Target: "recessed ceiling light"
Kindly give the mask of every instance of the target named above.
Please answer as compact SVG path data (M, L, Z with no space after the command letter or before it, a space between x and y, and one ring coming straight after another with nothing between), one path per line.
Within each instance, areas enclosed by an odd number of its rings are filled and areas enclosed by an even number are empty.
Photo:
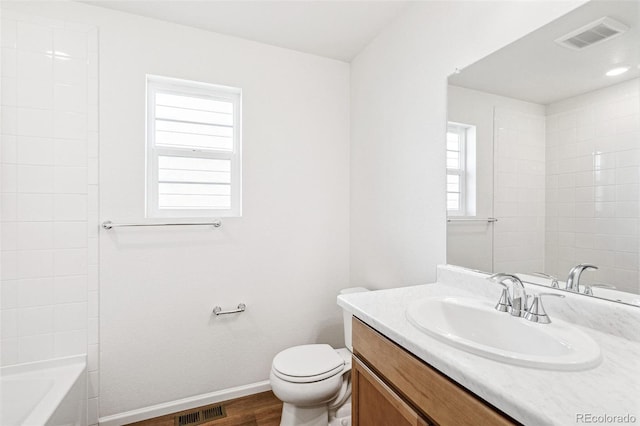
M628 67L620 67L609 70L610 71L606 72L606 76L607 76L611 77L620 75L626 72L631 68Z

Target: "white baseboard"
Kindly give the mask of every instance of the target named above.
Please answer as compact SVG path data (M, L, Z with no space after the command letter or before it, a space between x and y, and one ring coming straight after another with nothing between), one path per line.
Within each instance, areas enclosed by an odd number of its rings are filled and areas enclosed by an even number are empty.
M227 389L168 402L126 412L99 418L99 426L119 426L130 423L165 415L206 405L250 395L271 390L270 384L268 380L259 382Z

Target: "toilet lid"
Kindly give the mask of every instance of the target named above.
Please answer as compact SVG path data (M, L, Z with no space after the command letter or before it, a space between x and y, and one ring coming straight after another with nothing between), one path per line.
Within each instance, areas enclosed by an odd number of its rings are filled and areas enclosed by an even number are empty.
M331 377L343 370L344 366L344 359L330 346L326 344L313 344L293 347L282 351L275 356L273 362L272 367L275 374L284 380L295 382L312 382L322 380L326 378Z

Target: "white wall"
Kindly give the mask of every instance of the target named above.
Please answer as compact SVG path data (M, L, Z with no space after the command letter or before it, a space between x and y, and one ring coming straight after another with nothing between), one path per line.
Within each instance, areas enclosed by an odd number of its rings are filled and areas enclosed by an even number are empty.
M448 120L476 126L477 196L477 216L483 218L496 216L500 220L493 224L482 222L452 222L447 224L447 263L488 271L537 271L543 269L544 249L544 160L545 148L544 122L545 106L470 89L448 85Z
M380 288L423 283L435 280L435 265L446 261L445 176L446 78L456 67L461 68L556 18L583 3L577 2L421 2L415 4L371 43L351 64L351 282Z
M101 237L101 299L102 385L101 416L154 404L267 379L273 354L291 345L315 342L341 343L341 315L334 301L339 288L348 286L348 64L158 22L120 15L101 23L102 103L103 149L101 153L102 219L142 220L144 202L144 73L149 73L239 87L243 90L243 218L224 220L220 231L172 229L112 232ZM211 319L210 312L215 305L233 309L240 301L248 304L247 312L234 318Z
M239 87L243 89L243 218L224 219L221 230L170 228L102 232L100 239L100 333L101 355L100 416L105 416L164 402L268 379L273 354L291 345L323 341L339 347L342 343L342 318L334 300L339 289L348 286L349 162L349 65L342 62L75 3L44 3L36 5L22 4L18 7L30 12L98 25L100 33L100 120L101 136L100 169L100 220L144 221L144 144L145 74L149 73ZM242 301L248 305L243 315L213 319L210 314L215 304L230 309Z
M546 259L548 272L563 278L572 266L579 263L594 263L600 270L587 272L582 280L616 285L618 289L637 293L640 289L639 258L640 224L640 80L634 80L550 104L547 111L547 224Z

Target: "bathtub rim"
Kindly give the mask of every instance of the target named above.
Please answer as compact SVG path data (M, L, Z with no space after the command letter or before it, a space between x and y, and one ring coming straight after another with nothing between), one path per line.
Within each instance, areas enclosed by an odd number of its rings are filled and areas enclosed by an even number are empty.
M77 355L46 360L19 364L7 366L0 368L0 379L23 375L28 376L38 372L45 373L45 378L50 378L54 379L53 386L24 419L22 425L37 424L45 424L52 416L73 387L86 372L87 366L87 354ZM55 379L62 371L66 380L55 380Z

